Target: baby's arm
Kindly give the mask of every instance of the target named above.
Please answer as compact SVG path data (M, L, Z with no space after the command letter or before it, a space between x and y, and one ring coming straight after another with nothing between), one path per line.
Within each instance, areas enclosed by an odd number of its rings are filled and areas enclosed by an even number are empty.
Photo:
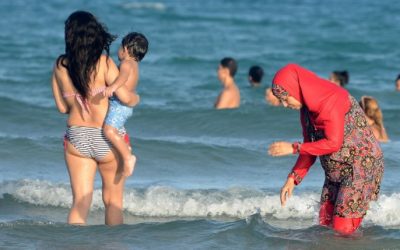
M129 89L128 88L126 85L123 85L123 86L116 90L115 94L122 103L128 106L132 107L138 104L140 100L140 96L137 94L135 88L133 91Z

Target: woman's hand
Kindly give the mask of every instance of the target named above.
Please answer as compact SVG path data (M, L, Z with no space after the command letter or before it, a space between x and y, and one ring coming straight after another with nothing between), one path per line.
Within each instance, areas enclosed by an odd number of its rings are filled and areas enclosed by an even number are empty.
M284 186L282 187L280 197L281 202L281 206L285 206L287 198L290 198L293 192L294 186L295 188L294 179L291 177L289 177L286 182Z
M277 156L283 156L291 154L293 154L293 148L292 143L288 142L275 142L270 145L268 151L269 155L276 157Z

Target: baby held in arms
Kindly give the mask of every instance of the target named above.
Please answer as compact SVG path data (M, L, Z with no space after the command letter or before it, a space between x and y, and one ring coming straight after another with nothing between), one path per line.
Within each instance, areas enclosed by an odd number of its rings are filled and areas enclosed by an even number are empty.
M124 133L124 126L128 118L132 116L133 107L139 103L140 99L136 92L136 89L139 77L139 70L138 63L143 59L147 52L148 48L148 42L145 36L139 33L133 32L124 37L118 52L118 57L120 61L119 74L115 81L104 90L104 95L110 97L109 108L103 128L105 136L110 141L121 157L123 161L123 176L130 176L135 168L136 158L131 152L130 147L126 144L121 135Z

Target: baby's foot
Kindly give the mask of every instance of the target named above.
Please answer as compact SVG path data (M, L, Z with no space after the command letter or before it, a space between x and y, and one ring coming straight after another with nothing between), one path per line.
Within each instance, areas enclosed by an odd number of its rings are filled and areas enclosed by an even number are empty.
M136 156L132 154L128 159L124 161L124 166L123 175L127 177L131 175L132 175L133 172L135 167L136 161Z

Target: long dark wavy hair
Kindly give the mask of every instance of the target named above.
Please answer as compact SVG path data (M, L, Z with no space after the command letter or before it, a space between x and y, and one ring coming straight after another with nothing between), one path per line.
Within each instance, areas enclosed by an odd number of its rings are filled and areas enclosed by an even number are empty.
M90 79L104 50L109 57L109 48L112 42L115 40L116 36L110 34L105 26L98 22L95 16L88 12L84 11L76 11L71 14L65 22L65 54L61 55L57 60L57 65L61 65L67 69L74 86L78 92L82 97L87 98L89 93L89 85Z

